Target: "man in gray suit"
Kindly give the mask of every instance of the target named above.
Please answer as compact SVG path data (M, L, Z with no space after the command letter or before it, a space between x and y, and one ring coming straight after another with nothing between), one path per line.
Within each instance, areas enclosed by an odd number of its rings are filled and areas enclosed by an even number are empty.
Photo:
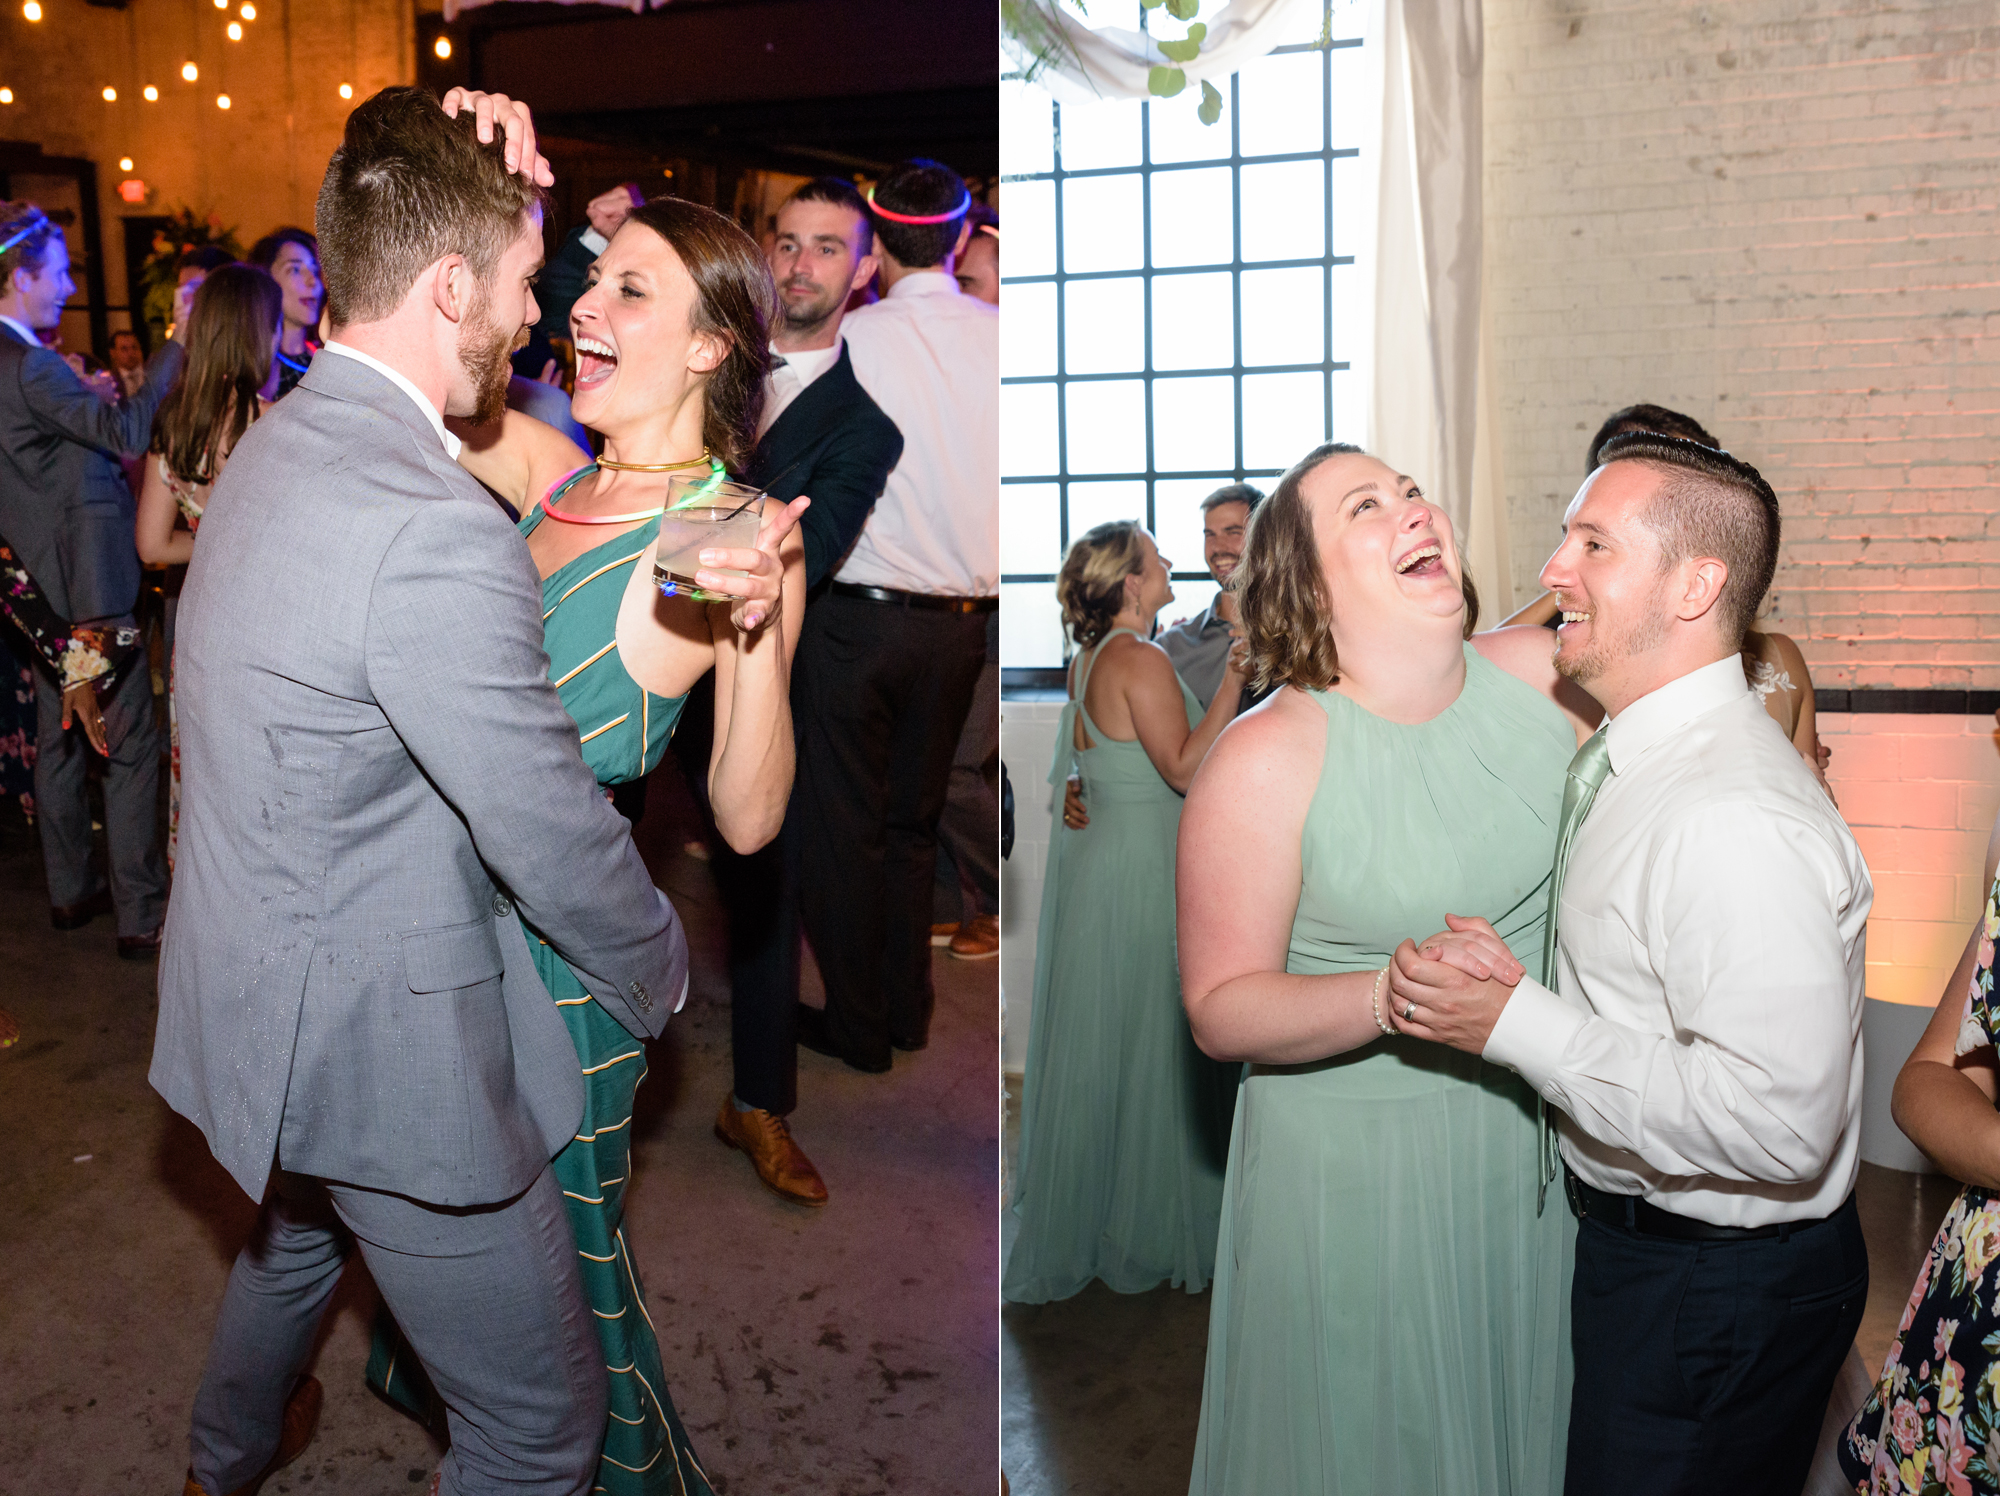
M135 501L116 459L146 452L156 408L182 371L183 349L171 340L153 357L139 391L110 404L88 388L60 355L41 346L37 333L57 325L64 304L74 292L64 231L30 203L0 203L0 528L56 612L71 624L130 622L142 575L134 540ZM161 736L156 723L150 672L142 655L100 693L108 751L103 783L111 894L121 956L144 959L156 954L166 899L166 872L160 843L157 806ZM38 669L35 790L53 925L77 929L103 910L105 888L92 867L91 813L86 801L87 751L81 730L67 730L62 692L55 678ZM184 337L185 303L176 333Z
M181 854L166 932L152 1084L203 1131L219 1160L264 1209L231 1275L195 1408L188 1495L221 1496L253 1483L304 1444L284 1413L352 1239L449 1411L451 1445L433 1491L577 1494L589 1490L603 1433L607 1377L550 1159L577 1130L584 1086L568 1033L533 967L516 911L574 966L596 1000L637 1038L656 1036L687 990L682 928L580 757L576 729L548 681L537 574L519 537L478 483L455 464L442 413L488 420L503 407L511 341L536 312L530 281L541 260L540 161L525 109L497 99L449 119L427 94L391 87L355 110L323 181L316 214L334 335L296 390L246 433L214 489L181 602L176 663L183 774ZM512 140L491 140L496 106Z

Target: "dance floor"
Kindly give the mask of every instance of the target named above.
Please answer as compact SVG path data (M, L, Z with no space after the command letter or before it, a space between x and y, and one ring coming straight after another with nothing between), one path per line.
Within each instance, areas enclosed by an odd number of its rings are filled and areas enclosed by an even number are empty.
M1095 1282L1072 1300L1040 1306L1008 1305L1002 1312L1003 1426L1004 1467L1014 1496L1053 1496L1088 1490L1094 1496L1157 1496L1186 1489L1194 1449L1207 1333L1209 1296L1162 1289L1122 1296ZM1860 1360L1843 1373L1842 1390L1857 1406L1867 1380L1879 1373L1920 1262L1958 1188L1951 1180L1863 1164L1856 1193L1872 1266L1870 1293L1855 1347ZM1018 1156L1018 1077L1011 1077L1004 1134L1010 1180ZM1002 1236L1011 1244L1011 1221Z
M729 1078L727 997L719 916L706 866L684 852L691 811L671 761L654 779L641 850L688 923L696 960L690 1004L653 1046L634 1131L635 1175L627 1227L660 1336L670 1387L718 1492L832 1496L993 1490L997 1390L995 1152L997 964L935 958L939 1004L929 1048L872 1077L803 1050L795 1134L826 1177L832 1203L816 1212L778 1200L710 1130ZM10 806L0 810L0 1005L22 1021L23 1038L0 1063L0 1473L3 1488L54 1493L169 1492L186 1468L188 1415L225 1274L255 1214L191 1126L172 1115L145 1084L155 1017L153 966L115 960L109 919L63 935L50 930L37 843ZM361 1377L375 1295L358 1261L345 1279L316 1360L327 1407L309 1455L266 1486L267 1496L420 1491L440 1453L423 1431L365 1391ZM821 997L808 961L807 1000Z

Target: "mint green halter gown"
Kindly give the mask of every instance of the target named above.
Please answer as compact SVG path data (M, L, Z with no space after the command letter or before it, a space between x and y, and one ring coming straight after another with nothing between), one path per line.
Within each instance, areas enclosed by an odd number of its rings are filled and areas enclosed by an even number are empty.
M1072 760L1080 767L1091 820L1082 832L1055 827L1045 875L1021 1124L1020 1166L1013 1206L1020 1226L1003 1275L1003 1298L1034 1303L1070 1297L1096 1277L1118 1292L1141 1292L1165 1282L1199 1293L1212 1275L1234 1072L1198 1052L1182 1007L1175 948L1174 860L1182 797L1161 778L1140 743L1109 740L1081 704L1102 641L1079 666L1075 695L1061 716L1051 783L1065 781ZM1199 723L1203 710L1181 684L1189 725ZM1094 747L1074 748L1079 719Z
M1443 1047L1398 1035L1316 1064L1250 1067L1238 1097L1224 1200L1191 1496L1555 1496L1562 1486L1571 1379L1568 1306L1575 1226L1557 1188L1539 1217L1536 1097L1513 1072ZM1302 835L1302 883L1285 969L1310 974L1381 970L1400 941L1445 930L1445 913L1486 916L1530 972L1538 971L1564 776L1576 746L1572 727L1548 699L1467 648L1465 689L1447 710L1422 725L1391 724L1338 693L1308 692L1328 717L1325 757Z
M593 1491L624 1496L710 1496L711 1488L668 1393L655 1331L622 1225L635 1094L647 1068L644 1046L596 1004L566 962L531 928L524 926L534 963L571 1033L586 1083L585 1110L575 1138L553 1161L577 1247L584 1293L595 1318L608 1372L610 1420ZM617 615L635 564L648 564L660 524L656 518L573 559L543 581L545 644L559 697L578 725L582 756L603 787L636 780L658 767L686 697L662 698L642 689L622 667L614 640ZM368 1379L395 1401L427 1418L429 1390L408 1373L414 1357L379 1328ZM531 534L544 517L539 503L519 522L522 535ZM574 473L550 491L553 500L595 466Z

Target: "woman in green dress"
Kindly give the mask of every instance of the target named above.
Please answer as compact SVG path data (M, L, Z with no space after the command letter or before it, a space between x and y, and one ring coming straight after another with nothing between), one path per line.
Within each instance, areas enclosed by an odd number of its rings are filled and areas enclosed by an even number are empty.
M1065 784L1073 762L1081 769L1093 814L1087 832L1057 827L1045 875L1022 1115L1020 1169L1012 1205L1019 1225L1001 1285L1005 1299L1035 1303L1070 1297L1096 1277L1118 1292L1141 1292L1166 1281L1199 1293L1212 1275L1233 1074L1195 1049L1183 1010L1175 963L1173 857L1183 794L1209 748L1237 710L1244 677L1229 667L1206 715L1151 636L1157 613L1173 597L1169 568L1151 536L1133 520L1099 525L1071 546L1056 587L1066 624L1078 648L1049 782Z
M579 358L572 412L605 440L597 462L552 428L511 410L489 426L461 427L461 464L519 511L529 551L541 575L551 679L578 726L582 754L604 788L638 780L658 766L689 689L712 667L717 677L711 792L717 829L738 851L753 851L777 834L792 781L793 740L788 700L789 669L803 611L804 553L795 527L807 499L767 512L756 550L704 551L706 569L696 581L738 599L733 605L662 596L652 581L651 558L669 477L740 469L751 453L769 358L767 324L775 299L759 249L729 218L685 201L667 198L636 210L594 265L570 318ZM586 1109L575 1138L554 1160L607 1363L610 1417L595 1489L616 1496L682 1496L711 1489L667 1393L659 1347L623 1221L635 1091L646 1070L645 1047L599 1007L566 963L529 928L529 949L575 1043L586 1084ZM369 1378L390 1396L424 1415L428 1396L394 1339L379 1334Z
M1476 608L1447 519L1408 478L1352 447L1330 443L1295 465L1254 517L1238 581L1255 683L1283 688L1224 732L1188 794L1178 851L1179 935L1184 996L1196 1040L1216 1058L1248 1061L1231 1138L1192 1492L1196 1496L1427 1496L1439 1492L1551 1496L1561 1488L1569 1402L1568 1290L1574 1229L1559 1192L1539 1201L1546 1174L1534 1094L1509 1071L1387 1031L1383 973L1400 941L1444 931L1446 913L1486 916L1524 962L1538 960L1566 766L1595 717L1554 672L1546 630L1508 628L1470 638Z

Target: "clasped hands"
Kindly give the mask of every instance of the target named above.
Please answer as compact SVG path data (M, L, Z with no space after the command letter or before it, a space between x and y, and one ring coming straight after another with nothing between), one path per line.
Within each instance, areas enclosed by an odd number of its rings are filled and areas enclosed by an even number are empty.
M1501 1013L1526 970L1487 920L1446 914L1447 930L1418 942L1405 939L1394 952L1389 969L1385 1003L1390 1021L1399 1032L1474 1054L1482 1054Z

